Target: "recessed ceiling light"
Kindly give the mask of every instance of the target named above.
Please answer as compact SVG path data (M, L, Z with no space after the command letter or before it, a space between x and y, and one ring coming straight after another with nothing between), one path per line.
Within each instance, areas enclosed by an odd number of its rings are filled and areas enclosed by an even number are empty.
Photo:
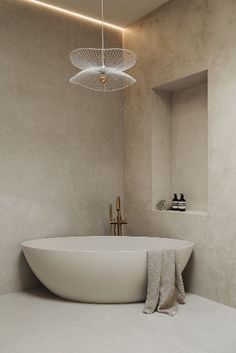
M56 6L52 5L42 1L34 0L24 0L24 1L35 4L52 10L79 18L87 21L95 23L99 25L102 25L102 21L94 18L92 17L86 16L79 13L75 12ZM124 28L117 26L108 22L103 22L103 24L107 27L109 27L120 31L124 31Z

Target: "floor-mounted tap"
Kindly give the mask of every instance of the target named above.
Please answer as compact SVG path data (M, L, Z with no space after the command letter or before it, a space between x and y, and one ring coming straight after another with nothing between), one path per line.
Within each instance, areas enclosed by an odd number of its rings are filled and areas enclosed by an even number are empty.
M109 235L121 236L122 234L122 225L127 224L127 221L123 219L122 220L121 211L120 197L118 196L117 195L116 202L116 209L117 215L113 220L112 208L112 204L109 204L109 212L110 226L110 230Z

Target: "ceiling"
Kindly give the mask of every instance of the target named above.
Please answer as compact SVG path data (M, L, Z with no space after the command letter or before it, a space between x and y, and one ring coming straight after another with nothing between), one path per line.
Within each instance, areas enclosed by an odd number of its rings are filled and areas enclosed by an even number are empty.
M171 0L104 0L104 21L109 22L118 26L124 27L147 14L157 8ZM101 19L101 0L40 0L40 1L69 10L75 12L98 19Z

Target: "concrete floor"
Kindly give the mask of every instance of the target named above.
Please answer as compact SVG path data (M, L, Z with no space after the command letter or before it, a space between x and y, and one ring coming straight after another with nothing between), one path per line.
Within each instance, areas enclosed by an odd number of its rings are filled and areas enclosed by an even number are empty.
M143 303L109 305L76 303L64 301L54 296L42 288L29 292L19 292L0 296L0 353L7 353L150 353L236 353L236 310L192 294L188 294L186 305L180 306L178 314L173 318L166 315L156 313L151 315L142 314Z

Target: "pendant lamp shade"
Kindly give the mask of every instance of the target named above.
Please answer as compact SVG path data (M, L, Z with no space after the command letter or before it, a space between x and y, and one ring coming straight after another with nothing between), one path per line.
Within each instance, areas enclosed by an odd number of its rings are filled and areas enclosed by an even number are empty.
M136 80L125 72L124 71L135 65L137 59L135 54L130 50L118 48L104 48L104 29L102 24L102 49L90 48L79 48L72 51L70 55L70 60L73 65L81 70L81 71L71 78L70 82L93 90L106 92L120 90L125 88L136 82ZM102 1L102 23L103 21L103 0Z

